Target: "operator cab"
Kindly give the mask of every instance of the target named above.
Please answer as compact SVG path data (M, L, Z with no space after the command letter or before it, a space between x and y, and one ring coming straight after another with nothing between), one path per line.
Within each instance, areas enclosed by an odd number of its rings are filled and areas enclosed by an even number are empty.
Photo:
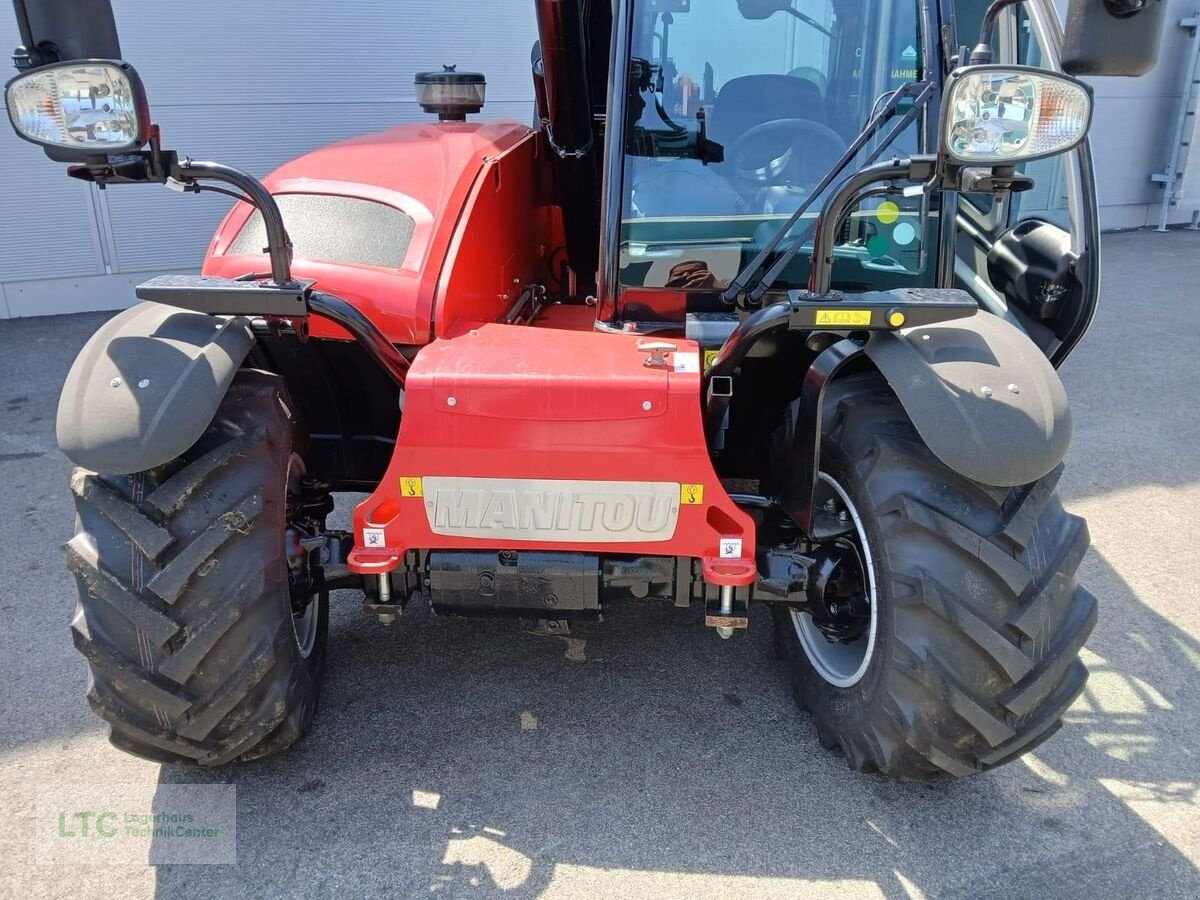
M639 320L678 315L681 298L643 294L643 288L719 292L807 198L890 93L923 76L924 39L915 0L803 0L790 6L765 0L695 0L667 3L634 0L624 124L618 287L634 303ZM883 289L928 283L917 203L874 202L854 215L840 253L852 263L838 266L839 286ZM917 120L887 150L903 157L923 150L921 123ZM800 254L777 284L782 289L805 286L809 261ZM685 303L692 312L711 305L694 296ZM815 218L817 203L796 229Z

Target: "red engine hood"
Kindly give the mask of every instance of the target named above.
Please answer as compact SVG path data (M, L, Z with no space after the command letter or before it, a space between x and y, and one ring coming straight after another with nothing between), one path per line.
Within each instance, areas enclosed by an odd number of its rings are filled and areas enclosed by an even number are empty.
M325 262L296 258L291 269L297 277L316 279L319 287L347 299L367 314L395 344L423 344L432 339L431 323L441 269L471 187L487 160L502 155L533 133L515 121L479 124L411 124L334 144L297 158L271 173L263 182L273 194L312 193L362 198L396 207L412 218L415 228L402 267L392 268ZM204 274L230 277L269 269L265 255L225 255L227 250L253 211L241 202L222 221L208 249L203 268ZM347 337L338 327L315 318L311 324L313 334L326 337Z

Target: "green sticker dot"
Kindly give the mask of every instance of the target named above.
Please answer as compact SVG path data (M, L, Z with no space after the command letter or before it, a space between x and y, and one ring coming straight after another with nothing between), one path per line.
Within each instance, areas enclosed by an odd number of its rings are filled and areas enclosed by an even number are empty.
M890 248L890 242L887 237L880 235L875 235L867 241L866 248L869 254L873 259L885 256Z

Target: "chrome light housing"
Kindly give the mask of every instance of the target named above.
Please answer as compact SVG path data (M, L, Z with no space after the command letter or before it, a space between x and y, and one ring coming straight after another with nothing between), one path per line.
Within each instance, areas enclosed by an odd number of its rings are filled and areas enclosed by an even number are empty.
M18 135L41 146L87 154L117 154L138 149L148 141L150 126L149 110L143 85L132 66L121 61L82 60L48 65L21 74L6 83L5 94L8 115Z
M962 68L951 74L942 108L942 144L945 155L954 162L966 165L994 165L1015 164L1056 155L1072 149L1084 139L1090 125L1093 105L1090 87L1077 80L1057 73L1031 67L982 65Z

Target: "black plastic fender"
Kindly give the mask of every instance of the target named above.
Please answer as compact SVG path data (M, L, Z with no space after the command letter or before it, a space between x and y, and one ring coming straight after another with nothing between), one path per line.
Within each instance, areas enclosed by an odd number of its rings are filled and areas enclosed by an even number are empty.
M88 341L69 370L60 398L56 422L59 446L72 463L105 474L129 474L156 467L182 454L199 439L210 423L233 378L255 340L246 317L215 317L146 301L122 312L101 327Z
M1073 428L1066 393L1057 373L1040 349L1019 329L993 314L981 313L970 318L897 332L873 332L864 351L888 382L930 450L946 465L975 481L994 486L1014 486L1032 483L1050 472L1065 457Z

